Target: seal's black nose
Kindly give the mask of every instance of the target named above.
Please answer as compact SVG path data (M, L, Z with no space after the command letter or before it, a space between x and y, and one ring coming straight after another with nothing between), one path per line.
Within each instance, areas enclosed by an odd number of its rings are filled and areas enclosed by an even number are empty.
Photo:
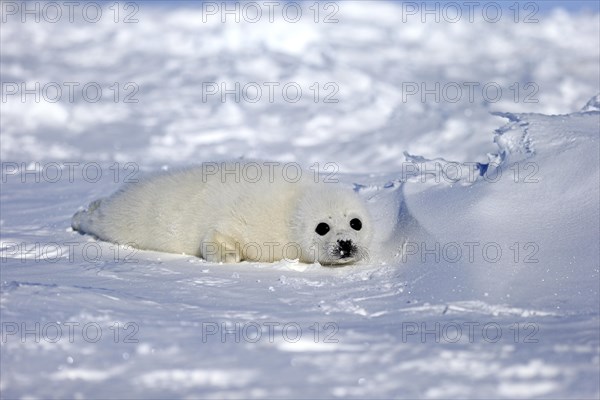
M351 240L338 240L337 243L338 243L338 247L339 253L341 258L347 258L352 256L354 251L354 247Z

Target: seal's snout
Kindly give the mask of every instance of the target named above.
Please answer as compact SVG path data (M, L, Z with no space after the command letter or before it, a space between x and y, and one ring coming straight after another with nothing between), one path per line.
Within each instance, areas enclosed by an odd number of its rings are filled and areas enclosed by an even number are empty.
M337 241L338 245L338 251L341 259L342 258L348 258L353 257L356 250L356 246L354 246L351 240L339 240Z

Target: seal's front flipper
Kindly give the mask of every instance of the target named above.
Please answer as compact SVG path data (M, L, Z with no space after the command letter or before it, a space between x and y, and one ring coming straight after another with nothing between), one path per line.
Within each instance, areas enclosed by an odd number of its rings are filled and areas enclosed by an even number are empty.
M237 263L241 261L241 253L240 244L231 237L223 234L216 230L211 230L201 242L200 255L206 260L210 262Z

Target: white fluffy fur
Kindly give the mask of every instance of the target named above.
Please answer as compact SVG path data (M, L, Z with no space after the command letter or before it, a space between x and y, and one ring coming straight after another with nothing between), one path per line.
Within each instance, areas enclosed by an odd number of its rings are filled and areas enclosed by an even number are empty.
M79 232L92 234L100 239L143 249L200 256L212 262L238 262L243 260L271 262L287 258L308 262L318 261L323 264L340 264L357 261L367 255L371 236L372 224L368 212L356 193L338 184L315 182L314 174L303 170L301 179L296 182L285 178L286 171L283 167L257 162L250 166L246 163L234 162L225 164L209 163L183 170L157 174L139 182L126 185L111 196L92 202L86 210L75 213L71 226ZM340 257L338 240L351 241L356 248L351 257ZM331 229L326 235L320 236L314 230L321 221L327 223ZM353 217L362 220L362 228L358 231L350 227L349 222ZM255 181L259 170L261 178Z

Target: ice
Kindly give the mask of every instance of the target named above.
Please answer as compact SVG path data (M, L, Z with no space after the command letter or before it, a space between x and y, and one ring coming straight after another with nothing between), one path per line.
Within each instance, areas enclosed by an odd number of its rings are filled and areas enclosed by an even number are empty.
M277 17L275 21L222 23L218 15L203 22L202 5L139 3L138 23L115 23L107 3L102 21L21 22L20 15L1 15L2 58L0 240L1 398L589 398L600 396L599 159L599 11L577 12L573 1L559 11L541 3L536 23L514 23L507 5L502 21L421 22L419 14L404 21L401 2L338 2L337 24L314 23L308 2L303 6L306 17L294 25ZM212 264L190 256L134 250L82 236L69 228L72 215L81 207L112 192L129 179L163 169L239 157L302 163L304 167L333 165L341 184L351 186L365 199L378 226L369 262L336 269L289 260L271 264ZM203 84L256 84L264 90L261 102L222 100L220 93L203 98ZM266 82L298 83L304 91L299 102L269 101ZM29 88L55 82L64 92L57 102L21 95L21 82ZM436 83L464 90L459 101L408 93L416 87L434 88ZM82 100L81 87L87 83L99 84L104 96L96 102ZM503 95L495 102L480 91L483 84L500 85ZM65 82L80 82L71 102ZM467 82L480 84L469 100ZM317 103L310 87L317 81L320 93ZM329 94L338 102L323 102Z

